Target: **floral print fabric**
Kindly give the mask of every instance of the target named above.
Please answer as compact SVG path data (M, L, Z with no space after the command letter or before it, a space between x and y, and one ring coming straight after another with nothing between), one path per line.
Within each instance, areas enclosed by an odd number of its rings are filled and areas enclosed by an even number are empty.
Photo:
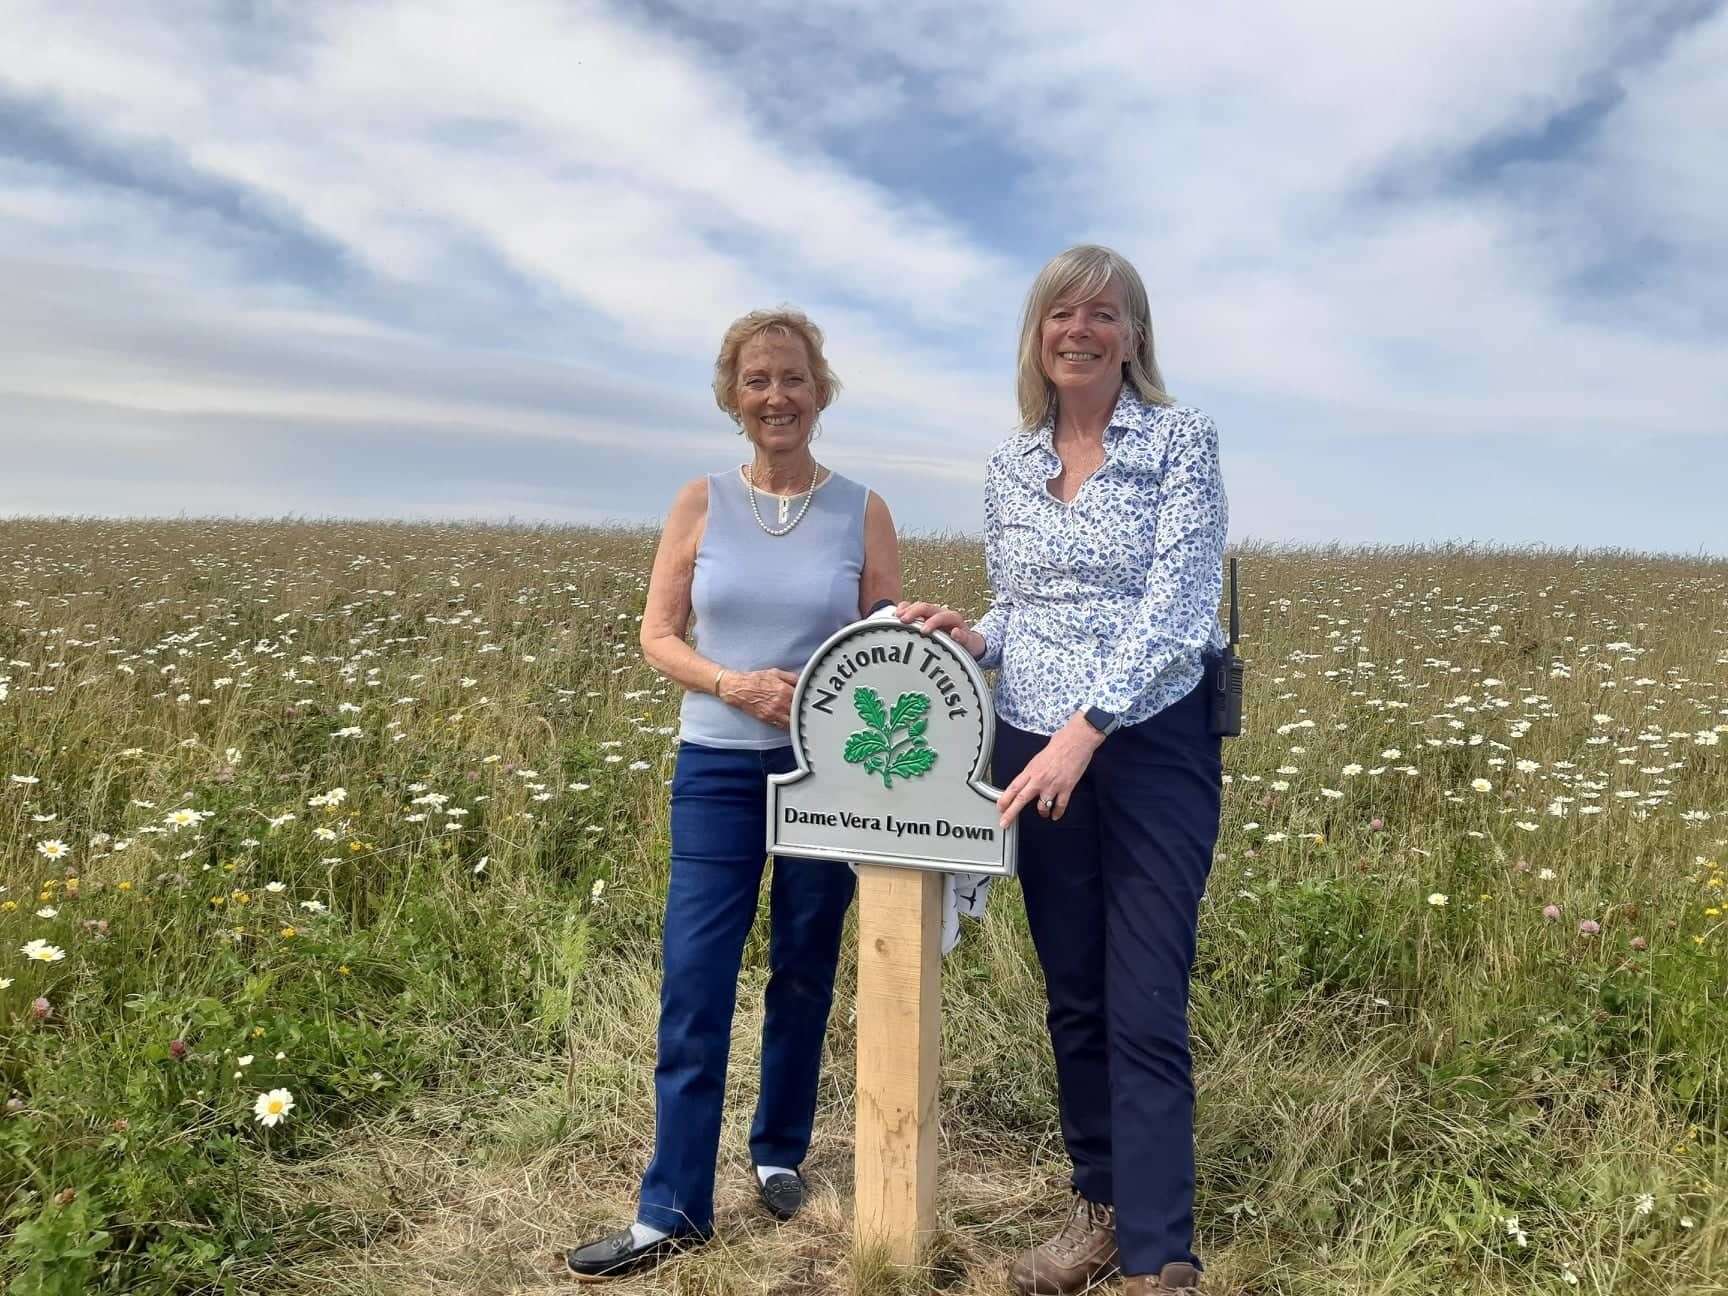
M1066 505L1051 494L1047 483L1061 471L1050 422L1004 441L988 462L985 499L986 559L995 602L976 627L988 646L980 664L1000 669L994 704L1002 720L1029 732L1053 734L1076 712L1095 705L1136 724L1182 698L1202 680L1202 654L1225 643L1218 616L1228 515L1214 423L1197 408L1154 405L1125 384L1105 434L1105 462Z

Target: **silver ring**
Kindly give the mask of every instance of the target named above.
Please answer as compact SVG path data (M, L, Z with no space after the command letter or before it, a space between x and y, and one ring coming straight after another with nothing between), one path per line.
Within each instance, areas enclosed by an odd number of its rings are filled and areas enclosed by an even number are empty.
M1054 798L1042 798L1039 803L1041 807L1047 810L1053 808L1055 803Z

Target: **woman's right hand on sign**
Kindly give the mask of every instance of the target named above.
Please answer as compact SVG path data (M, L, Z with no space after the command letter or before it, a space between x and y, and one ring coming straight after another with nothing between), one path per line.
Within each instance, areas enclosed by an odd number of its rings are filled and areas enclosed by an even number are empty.
M943 630L976 659L983 657L986 645L982 636L970 628L964 616L955 610L931 602L903 602L897 605L896 612L903 624L922 620L921 632L927 634Z
M776 727L789 728L790 708L797 675L787 670L769 668L755 671L725 671L721 677L717 696L724 702Z

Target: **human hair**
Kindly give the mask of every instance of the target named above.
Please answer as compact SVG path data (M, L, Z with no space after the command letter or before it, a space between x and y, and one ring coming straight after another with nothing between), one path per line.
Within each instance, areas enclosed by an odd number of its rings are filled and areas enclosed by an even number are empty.
M1097 245L1078 245L1059 253L1040 270L1027 296L1021 330L1018 356L1017 395L1022 430L1031 431L1053 415L1057 401L1056 389L1044 371L1041 360L1042 320L1056 303L1063 301L1078 303L1092 299L1113 282L1122 286L1132 337L1128 355L1123 364L1123 376L1147 402L1162 406L1175 403L1165 390L1156 360L1147 292L1134 266L1116 251Z
M725 331L714 368L713 389L717 406L738 424L740 420L737 392L740 358L743 347L760 336L771 335L802 340L809 356L811 380L815 384L817 413L825 410L837 397L841 389L840 380L827 363L823 350L824 334L803 312L784 306L776 309L751 311L735 320Z

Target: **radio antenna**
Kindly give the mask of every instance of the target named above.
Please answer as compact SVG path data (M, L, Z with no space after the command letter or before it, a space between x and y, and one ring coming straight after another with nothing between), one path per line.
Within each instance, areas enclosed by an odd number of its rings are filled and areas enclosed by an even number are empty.
M1230 560L1231 595L1230 610L1229 641L1233 649L1239 641L1239 622L1240 618L1239 599L1239 586L1237 569L1238 559L1233 556Z

